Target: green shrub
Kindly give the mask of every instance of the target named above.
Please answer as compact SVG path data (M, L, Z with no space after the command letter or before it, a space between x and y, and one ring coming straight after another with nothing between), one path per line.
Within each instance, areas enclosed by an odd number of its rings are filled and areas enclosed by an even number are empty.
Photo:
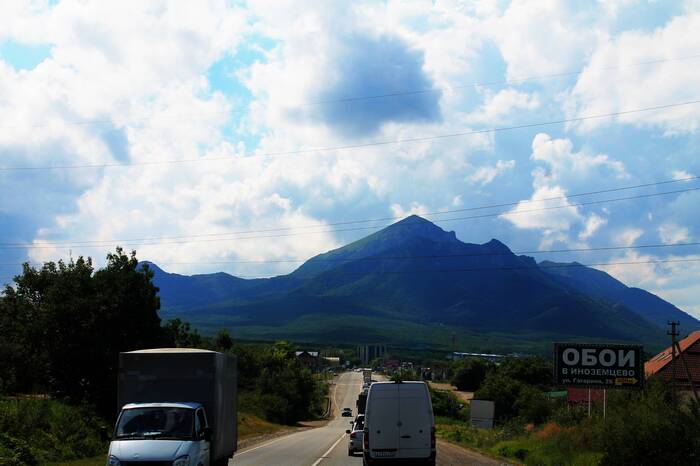
M700 417L696 410L674 399L668 387L660 382L652 384L643 392L614 393L609 399L607 420L602 427L602 434L600 440L603 453L602 464L609 465L625 464L648 465L668 464L679 465L700 465Z
M97 418L86 408L75 407L55 400L41 399L2 399L0 403L0 465L35 465L49 462L70 460L97 455L105 451L105 446L100 437L99 430L103 422Z
M455 365L451 383L456 386L458 390L467 391L477 391L486 377L488 371L492 369L493 364L483 360L475 358L460 361Z
M437 416L443 416L458 419L468 419L468 411L466 412L467 416L466 418L465 415L464 407L459 400L454 394L447 391L430 390L433 409L434 414Z

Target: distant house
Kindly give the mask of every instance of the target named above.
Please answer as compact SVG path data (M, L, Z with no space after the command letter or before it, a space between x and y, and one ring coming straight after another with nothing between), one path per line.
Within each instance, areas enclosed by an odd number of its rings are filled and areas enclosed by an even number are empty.
M471 358L475 358L497 363L502 361L508 356L497 354L479 353L463 352L453 352L447 355L447 360L458 360Z
M691 387L685 367L678 353L677 352L675 360L672 364L672 354L671 347L669 347L645 363L645 373L647 378L660 378L665 381L670 383L674 378L676 383L679 388L690 389ZM679 342L680 350L685 361L693 383L696 389L700 389L700 331L695 331Z
M322 359L324 360L327 365L335 367L340 366L340 357L323 357Z
M319 367L320 363L319 352L317 351L296 351L295 356L303 362L308 367L315 369Z

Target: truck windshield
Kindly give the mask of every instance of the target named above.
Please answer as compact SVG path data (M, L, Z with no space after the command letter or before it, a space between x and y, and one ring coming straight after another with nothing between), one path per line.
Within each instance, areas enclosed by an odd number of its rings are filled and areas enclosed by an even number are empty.
M158 439L168 438L181 439L192 439L194 430L194 418L192 409L172 407L143 407L123 410L120 415L115 434L115 438L124 439L130 438L139 439L149 438Z

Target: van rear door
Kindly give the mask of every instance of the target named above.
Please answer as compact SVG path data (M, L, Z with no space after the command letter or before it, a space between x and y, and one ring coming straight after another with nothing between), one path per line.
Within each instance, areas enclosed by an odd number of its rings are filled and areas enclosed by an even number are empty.
M387 457L394 457L397 452L399 440L399 401L398 384L375 384L371 389L369 400L370 405L368 406L366 414L366 425L368 425L370 456L374 458Z
M410 458L430 457L431 453L431 430L433 426L433 418L428 390L424 383L405 383L398 384L400 405L399 448L401 457Z

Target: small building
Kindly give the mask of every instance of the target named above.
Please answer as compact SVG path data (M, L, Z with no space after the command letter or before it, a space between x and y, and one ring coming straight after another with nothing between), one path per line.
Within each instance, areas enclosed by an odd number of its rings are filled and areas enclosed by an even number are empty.
M326 365L333 367L340 367L341 365L340 361L340 357L323 357L322 359L324 360Z
M675 361L673 361L671 346L664 350L645 363L645 374L647 378L660 378L665 381L671 383L675 377L675 382L679 388L690 390L691 386L686 369L690 372L691 379L696 389L700 389L700 331L695 331L679 342L680 352L680 356L677 351ZM685 362L685 366L681 359L681 354Z
M507 356L498 354L481 353L463 352L453 352L447 355L447 360L459 360L471 358L476 358L496 363L499 363L504 360Z
M308 367L312 369L317 369L320 364L319 355L319 351L296 351L295 356L299 359Z

